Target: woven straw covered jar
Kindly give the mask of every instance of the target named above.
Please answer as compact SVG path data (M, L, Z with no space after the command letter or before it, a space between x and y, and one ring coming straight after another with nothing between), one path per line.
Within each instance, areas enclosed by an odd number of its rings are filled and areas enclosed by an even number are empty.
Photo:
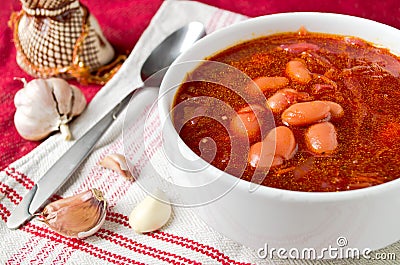
M114 56L114 50L104 36L100 27L97 21L90 13L88 9L77 0L21 0L22 6L22 10L12 19L14 30L14 39L17 50L17 62L20 67L32 76L45 78L52 76L59 76L65 78L75 77L79 78L98 69L112 60Z

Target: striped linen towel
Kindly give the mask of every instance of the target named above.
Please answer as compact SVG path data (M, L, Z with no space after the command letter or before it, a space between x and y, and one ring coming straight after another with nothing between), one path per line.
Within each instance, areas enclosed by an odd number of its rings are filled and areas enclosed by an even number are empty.
M94 151L58 193L52 197L53 200L70 196L95 187L103 191L109 203L109 211L104 225L95 235L83 240L66 238L48 229L46 225L35 218L18 230L10 231L6 226L7 218L26 193L45 172L71 145L63 140L58 134L52 136L31 152L6 168L0 174L0 229L2 237L0 244L0 264L234 264L378 264L368 260L334 261L318 261L262 259L257 256L257 251L243 246L223 236L208 226L189 208L174 207L172 217L168 224L159 231L143 235L137 234L129 227L128 216L134 206L144 198L146 194L137 183L125 179L113 171L101 167L99 163L104 156L111 153L123 153L126 148L132 156L128 157L132 164L135 175L150 176L154 173L151 164L157 162L156 154L161 147L160 122L157 115L150 109L157 95L157 89L140 90L133 103L134 115L129 117L132 125L124 129L124 114L115 122L95 147ZM140 66L151 51L163 38L176 29L190 21L196 20L204 23L208 34L218 29L245 19L244 16L195 2L187 1L165 1L155 16L119 72L108 84L99 91L86 110L72 125L72 133L78 138L120 100L133 88L141 84L139 77ZM389 247L386 252L400 252L400 243ZM143 138L152 145L145 150L143 146ZM142 129L145 119L149 127L144 133ZM138 76L134 82L127 76ZM379 264L392 264L388 261Z

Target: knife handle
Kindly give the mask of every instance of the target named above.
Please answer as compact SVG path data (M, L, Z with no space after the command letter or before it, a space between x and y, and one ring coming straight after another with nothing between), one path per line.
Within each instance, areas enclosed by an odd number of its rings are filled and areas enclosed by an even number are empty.
M70 149L65 152L37 183L37 191L29 207L29 213L33 214L42 207L42 206L69 178L91 152L95 145L118 116L127 105L136 90L135 90L128 95L116 106L110 111L97 123L91 128L80 138L74 143Z

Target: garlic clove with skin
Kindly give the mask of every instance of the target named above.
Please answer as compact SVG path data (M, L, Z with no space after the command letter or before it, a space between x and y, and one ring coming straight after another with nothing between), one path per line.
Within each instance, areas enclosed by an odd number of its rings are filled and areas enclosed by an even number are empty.
M58 78L51 78L47 80L49 80L52 84L54 97L57 103L58 111L60 116L68 121L72 118L71 117L79 115L83 111L86 106L86 101L85 97L79 96L78 95L82 94L78 87L73 85L69 85L69 89L66 89L65 80Z
M103 224L105 220L107 209L107 203L101 191L95 188L76 195L49 203L43 210L41 214L44 223L46 223L51 229L64 236L75 238L84 238L92 235L98 231Z
M57 121L52 122L51 120L45 120L39 121L42 126L38 126L38 120L31 119L22 113L17 111L14 116L14 121L16 128L18 132L24 139L36 141L43 139L49 135L49 132L56 131L58 128L53 125ZM18 121L24 121L22 122L16 122Z
M70 112L72 105L72 100L63 100L66 99L70 99L73 97L73 93L72 89L65 89L65 84L63 79L57 78L47 79L48 82L51 81L51 86L53 95L54 98L57 103L57 108L58 112L61 116L66 115Z
M16 107L16 112L14 117L14 121L17 131L24 139L31 140L40 140L46 137L52 132L60 130L65 139L68 140L72 137L67 124L76 116L83 112L86 106L86 100L83 94L77 87L68 84L68 82L60 78L50 78L48 79L35 79L25 84L23 88L17 92L14 98L14 103Z
M80 115L86 107L87 104L86 99L79 88L73 85L70 85L71 88L73 93L74 98L72 106L70 111L69 114L70 117L74 117Z
M159 229L167 223L170 218L172 212L172 208L165 194L161 190L157 190L154 194L155 198L149 195L141 202L137 205L131 213L129 217L129 223L132 228L138 233L146 233L154 231Z
M126 158L122 154L114 153L110 154L105 157L100 161L100 165L106 168L113 170L117 172L126 178L133 181L133 177L129 170L129 169Z

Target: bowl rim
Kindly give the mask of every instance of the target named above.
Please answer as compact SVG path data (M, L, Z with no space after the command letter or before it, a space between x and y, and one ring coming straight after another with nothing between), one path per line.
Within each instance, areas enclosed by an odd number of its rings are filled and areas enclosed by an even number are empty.
M160 91L159 95L161 95L165 86L166 81L171 73L170 69L180 63L187 62L182 60L183 57L194 49L211 41L219 36L239 29L243 27L247 27L259 23L266 23L271 20L294 19L299 19L305 16L311 18L316 17L325 19L336 20L342 18L353 20L359 23L366 23L366 26L371 25L382 27L397 34L400 39L400 30L389 25L384 24L380 22L356 16L345 14L326 12L285 12L281 13L275 13L247 19L217 30L206 36L198 41L188 50L184 52L175 60L167 71L160 87ZM378 185L353 190L325 192L313 192L289 190L260 185L254 192L260 195L268 197L278 197L284 200L296 201L319 202L323 203L326 202L352 200L358 198L362 198L381 195L386 192L400 189L400 175L398 178ZM167 113L171 107L166 101L159 97L159 110L161 118L164 119L173 130L171 130L177 138L191 154L201 159L184 142L176 131L170 119L165 119ZM224 179L228 178L237 180L234 188L249 193L249 188L250 182L234 176L227 173L204 161L205 163L221 173ZM228 48L248 40L260 37L255 35L253 38L241 39L235 43L227 45L224 49ZM266 36L283 31L276 31L263 35ZM336 33L336 35L346 36L346 34ZM213 54L221 52L220 49ZM312 32L319 32L317 31L309 30ZM207 55L211 56L214 54Z

